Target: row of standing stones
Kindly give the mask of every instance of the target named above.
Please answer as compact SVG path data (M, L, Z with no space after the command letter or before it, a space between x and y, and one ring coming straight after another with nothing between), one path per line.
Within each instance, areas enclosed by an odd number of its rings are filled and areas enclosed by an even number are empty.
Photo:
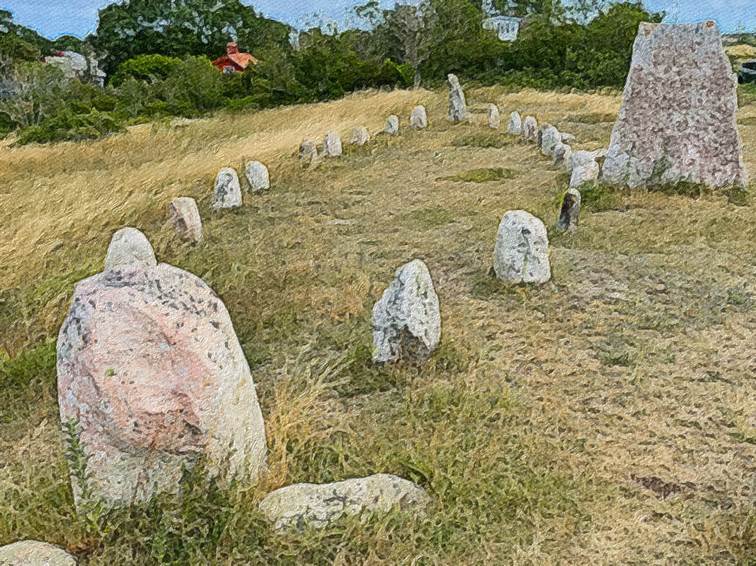
M157 261L149 240L135 228L123 228L112 237L103 272L77 283L71 307L58 336L58 395L62 423L74 425L86 457L87 492L110 507L147 500L159 492L176 492L182 471L205 457L210 476L255 479L264 471L267 451L264 423L251 373L224 303L198 276ZM747 183L735 118L737 106L735 84L714 23L692 25L640 25L621 108L608 151L572 151L573 136L513 111L506 131L535 143L542 153L571 172L570 187L564 198L556 229L571 230L577 225L581 199L579 186L599 179L633 188L655 182L695 181L716 188ZM427 492L411 482L386 473L323 485L297 484L274 490L259 505L276 529L326 526L341 516L400 508L421 511L431 503ZM374 362L380 364L400 362L423 363L441 343L440 305L429 270L422 260L413 260L400 268L373 310ZM543 284L551 279L547 233L543 222L524 211L509 211L501 219L494 250L494 273L509 284ZM0 564L45 564L61 566L76 564L73 557L55 546L35 541L23 541L0 547ZM170 203L169 214L175 228L185 238L197 243L203 237L200 217L195 200L183 196ZM217 175L212 209L241 207L242 194L237 172L227 167ZM320 152L314 142L303 142L299 156L306 161L341 155L341 138L330 131ZM469 119L464 93L455 75L449 75L449 120L459 122ZM251 191L263 191L271 186L266 166L252 161L245 172ZM422 129L429 125L425 108L418 106L410 117L411 128ZM72 469L71 480L77 507L84 503L85 494ZM371 138L366 128L355 128L351 143L364 146ZM498 106L489 105L488 125L498 129L501 121ZM383 131L390 136L399 133L399 117L390 116ZM666 122L657 120L670 109L683 109Z

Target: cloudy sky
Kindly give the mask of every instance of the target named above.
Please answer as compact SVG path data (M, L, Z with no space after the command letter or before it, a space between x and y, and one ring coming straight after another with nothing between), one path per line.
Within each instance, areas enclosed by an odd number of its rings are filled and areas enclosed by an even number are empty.
M96 29L98 10L114 0L0 0L0 7L13 12L16 21L34 29L46 36L53 38L63 34L72 34L82 37ZM645 0L645 4L652 9L664 10L668 13L667 22L695 22L708 19L716 20L724 32L743 31L756 32L756 0ZM365 0L242 0L253 5L267 16L301 27L316 20L315 15L320 15L324 19L342 23L346 21L353 5L363 4ZM385 6L393 5L394 0L381 0Z

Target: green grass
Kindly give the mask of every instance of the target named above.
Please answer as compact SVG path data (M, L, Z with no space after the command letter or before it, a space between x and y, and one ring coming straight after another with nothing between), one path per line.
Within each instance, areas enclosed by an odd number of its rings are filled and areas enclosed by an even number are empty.
M451 223L455 221L455 216L450 210L440 207L420 208L401 215L400 219L401 223L417 230L431 230Z
M514 178L517 174L514 170L506 168L479 168L465 171L456 175L438 178L438 180L445 180L457 182L476 183L480 183L495 182Z
M499 148L504 148L517 142L517 137L508 135L500 132L491 130L487 131L470 133L457 137L452 140L451 145L455 147Z

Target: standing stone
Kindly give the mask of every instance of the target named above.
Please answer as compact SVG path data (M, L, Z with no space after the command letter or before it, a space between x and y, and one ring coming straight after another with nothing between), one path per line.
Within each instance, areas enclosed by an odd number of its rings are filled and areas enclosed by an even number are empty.
M589 183L594 183L598 181L601 169L592 152L583 151L579 151L572 155L572 167L570 183L570 188L578 189L582 186Z
M577 189L571 188L564 194L560 209L560 213L556 227L558 231L563 232L576 230L579 222L579 218L581 207L581 194Z
M308 165L317 159L318 155L317 145L315 141L307 139L304 139L300 145L299 152L299 158L304 164Z
M742 147L736 124L737 102L737 80L723 48L718 28L713 21L703 23L679 25L641 23L634 45L631 65L623 95L623 100L618 119L614 126L603 172L603 180L611 184L634 188L690 182L714 188L747 184L747 175L742 155Z
M394 135L398 135L400 128L400 124L399 117L395 115L390 115L387 119L384 131L386 134L394 136Z
M561 136L557 128L548 124L544 124L539 131L539 136L541 153L545 156L553 158L556 145L561 142Z
M492 129L500 129L501 119L500 112L498 106L494 104L490 104L488 108L488 127Z
M75 558L59 547L43 542L31 540L24 540L0 547L0 566L76 566L76 562Z
M201 218L196 202L193 198L187 197L180 197L173 200L169 206L169 221L181 238L194 243L200 243L203 237L203 230Z
M497 277L510 284L529 283L543 284L550 280L551 276L549 257L549 243L546 229L542 221L526 211L519 210L507 212L502 218L497 235L494 257L494 269Z
M341 137L337 132L331 131L326 136L324 140L324 156L333 158L336 157L340 157L343 153Z
M115 232L111 239L107 252L105 262L105 270L111 270L125 267L131 265L140 265L146 267L151 267L157 265L157 262L153 248L146 236L140 231L131 227L126 227Z
M460 84L457 76L453 74L448 74L449 96L449 120L456 123L468 120L468 115L465 96L464 92Z
M386 514L395 508L405 511L411 510L422 511L430 502L430 498L424 490L412 482L390 474L378 474L363 478L357 478L326 484L295 484L273 491L264 498L260 504L260 509L277 530L290 528L301 529L306 527L323 528L343 517L354 516L364 512Z
M245 175L252 192L260 192L270 188L270 178L268 168L262 163L258 161L250 161L245 168Z
M560 165L572 168L568 165L572 158L572 150L570 146L563 142L559 142L554 146L553 153L553 159L554 165Z
M423 129L427 128L428 124L428 120L426 108L420 104L414 108L411 114L410 121L410 126L414 129Z
M523 129L522 120L519 112L511 112L507 130L508 134L520 136L523 135Z
M363 146L370 141L370 136L369 132L366 127L356 127L352 130L352 134L350 142L352 145Z
M538 132L538 124L536 119L531 116L527 116L524 121L522 127L522 136L525 141L533 142L537 142Z
M237 173L233 168L227 167L220 170L216 178L215 187L213 198L212 208L216 210L240 207L242 204L242 195L240 183Z
M441 320L439 303L427 265L422 260L414 260L397 269L394 280L373 308L373 342L374 346L373 359L374 363L389 363L403 361L418 363L425 361L438 346L441 336Z
M224 470L234 477L254 480L265 465L266 451L264 424L250 370L224 304L206 283L192 274L164 263L153 267L133 266L117 271L106 271L77 283L71 307L58 336L57 349L58 399L62 424L74 423L87 461L85 470L93 495L113 507L144 501L160 492L175 492L184 471L203 457L211 477ZM72 473L71 479L78 506L82 503L78 482Z

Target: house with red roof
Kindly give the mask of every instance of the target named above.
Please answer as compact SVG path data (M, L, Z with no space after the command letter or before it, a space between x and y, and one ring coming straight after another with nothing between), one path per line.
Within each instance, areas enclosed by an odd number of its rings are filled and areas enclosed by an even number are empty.
M237 43L230 41L227 45L227 54L215 60L212 64L224 73L229 74L245 71L249 65L255 65L259 62L255 57L248 53L240 52Z

